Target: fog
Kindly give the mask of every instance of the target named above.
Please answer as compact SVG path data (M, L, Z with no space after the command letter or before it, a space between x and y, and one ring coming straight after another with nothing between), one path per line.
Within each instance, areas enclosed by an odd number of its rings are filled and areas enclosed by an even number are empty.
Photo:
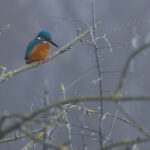
M38 0L0 0L0 46L0 66L5 66L8 71L18 68L25 64L24 56L28 43L42 30L46 30L50 32L54 42L61 47L72 40L77 36L77 29L79 28L81 33L88 28L83 22L92 25L92 0ZM99 96L99 82L97 68L91 70L96 64L94 49L87 41L91 41L90 34L85 37L83 42L79 42L71 47L71 49L52 60L35 68L26 71L15 76L0 84L0 114L3 115L5 113L20 114L29 112L43 105L42 100L44 90L47 89L49 96L49 103L53 103L60 100L63 96L61 89L61 83L66 89L66 98L82 96ZM137 48L150 41L150 0L96 0L95 13L95 17L96 21L101 21L100 25L97 29L97 36L100 37L98 44L100 48L98 52L102 74L102 85L103 95L111 95L115 90L118 85L121 73L129 55ZM149 48L147 50L139 54L132 62L128 71L125 83L121 92L121 96L132 96L149 95L150 87L150 79L149 81L150 72L149 67L150 63L149 54ZM122 102L121 103L125 110L144 128L150 132L149 102L144 101ZM134 139L141 135L139 131L120 121L116 120L109 140L114 142L123 139ZM0 149L5 150L20 150L30 139L26 140L22 140L5 144L0 144ZM82 143L79 129L72 127L72 134L74 149L82 149ZM86 123L89 128L98 130L99 122L99 115L86 116ZM106 117L102 123L104 138L108 135L113 119ZM113 114L117 111L116 106L111 102L104 102L103 113L109 112ZM78 111L71 111L69 119L73 123L81 123L81 116ZM99 147L99 142L90 138L86 137L86 142L88 149L95 149ZM99 103L86 103L87 108L98 110ZM60 130L55 136L59 142L63 141L64 137ZM139 145L140 149L148 149L149 142ZM50 55L57 50L54 46L51 46ZM112 52L104 37L104 34L112 48ZM117 116L123 116L118 109ZM30 149L38 149L34 147Z

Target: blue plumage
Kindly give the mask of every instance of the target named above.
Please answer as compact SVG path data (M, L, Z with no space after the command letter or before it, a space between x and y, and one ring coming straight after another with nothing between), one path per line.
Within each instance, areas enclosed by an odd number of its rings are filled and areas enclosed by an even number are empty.
M41 44L45 42L45 40L47 44L47 41L50 45L50 43L57 47L58 49L58 45L53 42L52 39L51 35L48 31L44 30L43 30L39 33L38 34L35 39L31 41L27 47L27 49L25 55L26 63L30 63L36 60L34 59L33 61L32 58L29 58L32 53L32 51L37 44ZM41 50L42 52L42 49Z
M39 33L38 34L35 39L31 41L27 47L27 49L25 55L25 59L28 59L30 53L36 44L37 44L43 41L48 41L48 42L52 40L51 34L47 31L45 30L43 30Z
M46 30L42 30L37 36L38 37L43 37L50 41L52 40L51 34L47 31Z
M40 43L40 40L39 39L35 39L31 41L27 47L27 49L25 55L25 59L28 59L30 53L36 44Z

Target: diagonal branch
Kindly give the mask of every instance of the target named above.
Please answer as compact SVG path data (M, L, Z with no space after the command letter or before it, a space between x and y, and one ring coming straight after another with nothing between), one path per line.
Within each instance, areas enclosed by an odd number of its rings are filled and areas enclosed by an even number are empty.
M68 43L63 47L59 49L54 53L51 55L47 57L46 62L47 62L53 59L57 56L66 51L70 49L70 47L85 37L93 28L93 26L91 27L81 34L75 37L72 41ZM39 66L39 65L44 63L45 62L40 62L39 64L35 62L27 65L25 65L17 69L10 71L6 73L0 74L0 82L4 81L9 78L14 76L15 75L20 73L26 70ZM99 22L98 22L94 25L97 26L101 23Z
M128 70L129 67L131 62L133 59L135 57L140 53L145 50L145 49L150 47L150 43L146 43L148 44L145 44L139 48L134 51L128 58L123 69L123 72L122 72L120 80L117 88L115 92L115 95L119 94L119 93L125 82L125 80Z

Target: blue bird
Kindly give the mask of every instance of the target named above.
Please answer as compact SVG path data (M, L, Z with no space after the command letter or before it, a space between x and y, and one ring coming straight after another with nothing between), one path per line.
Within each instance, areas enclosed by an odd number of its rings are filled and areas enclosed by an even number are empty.
M38 34L35 39L31 41L27 47L27 49L25 55L26 64L33 63L31 62L37 61L39 63L42 59L44 63L45 61L45 57L47 56L50 49L50 45L52 44L58 48L58 45L53 42L52 39L51 34L47 31L43 30L39 33Z

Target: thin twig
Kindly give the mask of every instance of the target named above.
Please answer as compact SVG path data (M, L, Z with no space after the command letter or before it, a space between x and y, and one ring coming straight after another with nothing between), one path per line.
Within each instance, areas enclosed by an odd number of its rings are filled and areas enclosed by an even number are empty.
M119 94L119 93L125 82L125 80L128 70L130 64L134 57L136 57L136 56L147 48L150 47L150 43L146 43L148 44L145 44L139 48L134 51L128 58L123 69L123 72L122 72L120 80L118 86L116 90L115 95L118 94Z
M2 143L6 143L11 142L22 139L28 136L25 134L20 136L18 135L13 136L15 137L1 139L0 141L0 145ZM30 134L35 134L40 132L44 130L41 128L39 129L33 131L32 130Z
M24 146L21 150L27 150L32 147L33 144L38 141L39 142L47 146L48 147L50 147L56 150L62 150L62 148L60 146L52 144L49 142L42 140L41 137L43 137L44 133L44 131L41 131L37 136L33 136L33 135L29 133L31 132L29 132L23 128L21 128L21 131L25 133L26 135L30 137L31 141Z
M83 24L87 26L89 29L90 25L89 24L82 20L75 18L64 17L56 16L49 16L47 17L51 17L63 20L68 21L70 21Z
M125 123L126 123L135 128L141 133L146 136L150 138L150 134L135 122L129 120L123 119L119 117L117 117L117 115L118 109L115 114L116 115L113 115L109 113L106 113L102 115L105 116L111 117L113 118L113 122L111 128L109 132L109 135L108 135L106 140L109 139L109 138L111 134L112 129L114 125L115 120L117 119L124 122ZM100 113L94 110L85 108L80 106L75 105L71 105L70 108L78 109L79 110L83 110L87 112L87 113L94 114L100 114ZM96 133L98 132L91 129L85 127L83 128L92 132Z
M71 126L69 122L68 116L67 112L68 114L68 108L65 108L64 112L64 116L67 124L66 126L68 133L68 135L70 143L71 150L74 150L72 142L71 130Z
M83 110L82 113L82 129L81 133L83 144L83 150L87 150L87 146L85 140L85 134L84 129L86 128L85 125L85 116L87 111L86 110L86 106L85 108L83 101L81 104L83 109L81 110Z
M128 58L123 69L123 72L122 72L120 80L115 92L114 91L113 97L114 95L114 99L113 100L116 105L123 114L126 117L134 123L140 131L142 131L146 136L150 137L150 134L132 118L124 109L120 104L120 102L119 104L120 99L117 99L117 97L119 94L125 82L126 77L128 70L129 67L131 62L134 58L135 57L141 52L143 51L150 46L150 43L148 43L144 45L143 46L136 49Z
M71 128L68 117L68 113L69 107L64 105L62 108L63 108L65 121L67 122L66 128L67 128L68 135L70 143L71 150L74 150L72 142L71 129ZM61 84L61 88L63 96L63 99L66 100L66 90L63 84Z
M80 101L100 101L100 99L102 99L106 101L112 101L114 100L114 96L99 97L98 97L92 96L94 97L79 97L71 99L66 100L62 100L58 102L51 104L45 107L42 107L29 114L25 116L26 115L23 115L21 120L18 120L14 123L4 129L0 131L0 139L4 136L11 132L12 131L13 131L20 128L24 123L29 121L36 117L37 116L53 108L58 107L58 108L66 104L72 103L76 103ZM150 96L136 96L138 97L134 96L124 97L119 96L115 98L118 99L121 101L135 101L139 100L141 101L146 100L150 101Z
M111 133L112 135L112 130L113 130L116 119L117 117L118 111L117 109L113 118L113 120L111 126L111 127L108 134L106 138L105 139L104 144L105 146L110 139Z
M128 120L115 116L107 112L108 113L102 114L108 117L112 117L114 120L114 118L123 122L137 129L144 135L146 134L142 132L144 131L139 130L139 128L137 128L137 126L132 122ZM92 115L93 114L98 114L100 113L94 110L90 109L84 107L84 108L80 106L76 105L70 105L70 109L73 108L71 109L83 110ZM5 138L1 140L0 139L0 143L4 143L11 142L22 139L23 138L27 137L27 135L24 135L20 136L15 134L15 136L10 138ZM98 131L97 131L93 129L91 129L85 126L84 128L83 126L73 123L69 122L71 126L72 126L83 129L90 132L97 134L98 134ZM58 116L57 118L56 116L56 120L60 122L67 123L66 121L58 119L62 117L64 113L60 113ZM43 128L41 128L30 132L30 134L33 134L43 131ZM49 125L50 123L51 126L55 124L57 122L54 120L52 121L47 125ZM93 136L90 137L93 138ZM85 134L84 136L86 136Z
M98 49L96 37L96 33L97 29L96 31L95 20L95 0L93 0L92 3L92 12L93 26L94 26L93 29L93 34L92 38L93 36L92 40L95 53L96 63L97 64L98 78L100 79L99 82L99 86L100 102L100 113L101 111L100 120L99 130L100 142L100 146L103 147L103 140L102 125L102 119L103 115L102 117L103 111L103 100L101 99L102 95L102 77L100 64L98 54Z
M48 90L47 87L44 91L43 101L43 105L46 107L48 104ZM44 132L43 139L45 141L47 141L47 126L44 126L44 130L43 128ZM43 150L48 150L48 149L47 145L43 144ZM47 122L48 121L47 117L45 117L43 118L44 122Z
M147 133L149 132L145 130L140 124L135 121L135 119L130 116L118 102L117 104L116 104L120 111L120 113L121 111L123 115L133 123L138 130L146 136L150 138L150 133Z
M121 146L132 145L138 143L148 142L150 139L148 138L139 138L141 137L138 138L134 140L123 139L123 140L110 144L102 148L98 149L99 150L105 150L112 149L112 148Z

